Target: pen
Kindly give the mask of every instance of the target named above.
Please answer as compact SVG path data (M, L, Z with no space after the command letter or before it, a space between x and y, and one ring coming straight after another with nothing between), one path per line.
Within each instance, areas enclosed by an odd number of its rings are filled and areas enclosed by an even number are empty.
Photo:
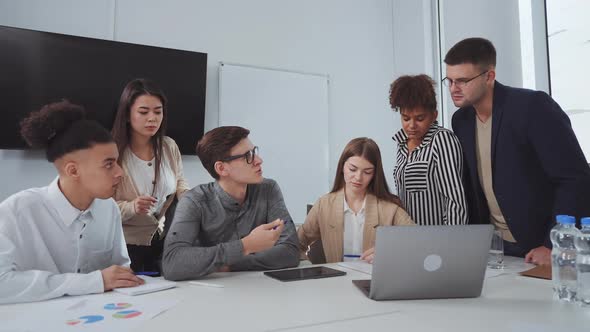
M224 288L224 285L219 284L209 283L197 281L189 281L189 284L194 285L200 286L213 287L220 288Z
M135 275L152 276L159 276L160 273L155 271L141 271L139 272L134 272Z
M348 258L360 258L361 256L362 255L346 254L344 255L343 256L343 257Z

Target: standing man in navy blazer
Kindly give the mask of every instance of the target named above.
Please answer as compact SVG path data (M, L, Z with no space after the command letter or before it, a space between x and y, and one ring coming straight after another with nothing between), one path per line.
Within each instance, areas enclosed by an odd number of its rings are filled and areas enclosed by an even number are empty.
M569 118L556 102L544 92L508 87L495 81L496 52L492 42L482 38L469 38L459 42L448 51L445 58L447 76L442 82L449 87L454 105L460 108L452 117L452 126L463 147L465 162L464 186L469 200L471 223L491 223L503 233L505 254L524 257L527 262L538 264L551 264L551 245L549 234L557 214L566 214L581 217L590 216L590 169L570 124Z

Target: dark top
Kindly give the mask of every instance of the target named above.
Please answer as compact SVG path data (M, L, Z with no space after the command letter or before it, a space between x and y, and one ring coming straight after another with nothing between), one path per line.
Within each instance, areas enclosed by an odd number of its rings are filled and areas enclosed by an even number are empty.
M194 279L213 272L226 265L233 271L275 269L297 266L299 262L299 244L294 225L288 212L278 185L274 180L266 179L262 183L248 185L245 202L241 205L222 189L217 182L200 185L184 193L178 204L171 227L166 238L162 263L165 279L175 280ZM248 235L253 229L262 224L272 222L279 217L287 222L275 246L267 250L244 256L241 239Z
M544 92L509 87L495 82L493 97L493 106L491 156L494 193L509 228L520 247L527 250L543 245L551 249L549 234L557 214L567 214L579 217L590 216L590 169L571 126L569 118L556 102ZM464 182L468 200L471 223L489 223L489 210L479 181L476 156L475 121L475 110L472 106L459 109L453 116L452 126L463 147L465 162Z

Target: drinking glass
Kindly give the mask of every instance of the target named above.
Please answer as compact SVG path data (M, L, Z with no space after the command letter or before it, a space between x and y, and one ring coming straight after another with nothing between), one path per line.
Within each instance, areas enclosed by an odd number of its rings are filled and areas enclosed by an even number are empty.
M504 269L504 253L502 232L499 230L494 230L490 247L488 261L488 267L494 269Z

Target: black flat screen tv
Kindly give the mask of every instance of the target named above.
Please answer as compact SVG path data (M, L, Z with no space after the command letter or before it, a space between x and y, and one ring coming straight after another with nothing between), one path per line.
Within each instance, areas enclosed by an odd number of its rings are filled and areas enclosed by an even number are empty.
M153 80L162 88L168 99L168 122L166 134L175 140L183 154L195 154L195 144L202 136L204 130L207 54L203 53L89 38L0 26L0 112L2 119L0 123L0 149L26 149L27 145L19 135L19 123L29 113L48 103L65 99L84 106L90 118L95 119L111 130L121 92L128 81L137 78L147 78Z

